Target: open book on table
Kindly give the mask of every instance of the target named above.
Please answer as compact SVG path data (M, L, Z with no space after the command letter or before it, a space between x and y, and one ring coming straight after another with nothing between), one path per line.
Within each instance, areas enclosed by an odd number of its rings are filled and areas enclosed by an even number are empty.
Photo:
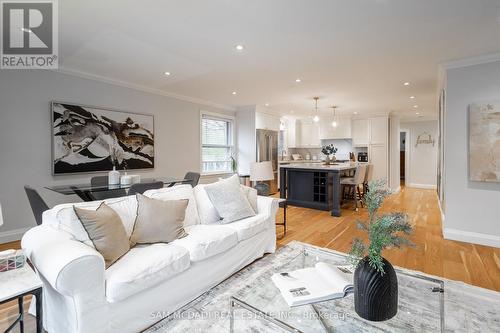
M289 306L296 306L319 302L344 297L354 289L353 282L353 272L349 266L337 266L322 262L318 262L312 267L297 270L289 272L276 273L272 275L272 280L279 290Z

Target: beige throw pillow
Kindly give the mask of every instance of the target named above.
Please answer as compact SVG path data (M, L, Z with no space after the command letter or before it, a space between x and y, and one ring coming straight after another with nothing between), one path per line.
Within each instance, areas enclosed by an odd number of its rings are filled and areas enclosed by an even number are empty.
M129 251L130 247L129 239L119 215L111 208L103 202L96 210L84 209L73 206L75 212L82 224L97 251L104 257L106 269L110 266L117 260Z
M177 200L161 200L149 198L141 194L137 194L138 209L135 223L131 238L132 244L168 243L180 238L188 236L183 227L183 221L185 217L185 213L189 200L185 199Z

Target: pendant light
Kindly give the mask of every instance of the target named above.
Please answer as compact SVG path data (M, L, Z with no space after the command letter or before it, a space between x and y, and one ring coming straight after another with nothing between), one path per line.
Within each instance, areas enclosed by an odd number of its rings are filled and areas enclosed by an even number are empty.
M313 118L314 123L315 122L319 122L320 119L318 115L318 107L317 105L319 97L314 97L315 103L315 114Z
M333 117L332 124L331 122L332 127L336 128L338 126L336 114L336 110L337 106L333 106L331 107L333 110Z

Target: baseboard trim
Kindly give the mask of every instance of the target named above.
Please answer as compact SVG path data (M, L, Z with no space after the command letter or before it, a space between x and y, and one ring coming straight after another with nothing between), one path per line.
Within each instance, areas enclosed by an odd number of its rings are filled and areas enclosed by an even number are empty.
M25 232L32 228L30 227L26 227L24 228L20 228L3 232L0 232L0 244L5 243L16 241L21 239Z
M427 184L410 183L409 182L408 187L414 188L429 189L437 189L437 185Z
M495 247L500 248L500 236L497 236L479 233L449 228L443 228L443 236L445 239L477 244L482 245Z

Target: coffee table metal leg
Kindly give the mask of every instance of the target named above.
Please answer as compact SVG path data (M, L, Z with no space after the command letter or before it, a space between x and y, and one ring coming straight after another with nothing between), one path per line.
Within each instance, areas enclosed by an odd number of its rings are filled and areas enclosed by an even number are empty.
M23 296L20 296L18 299L19 315L19 319L20 317L19 323L20 333L24 333L24 311Z
M43 317L42 294L42 290L41 288L34 292L34 294L36 298L36 332L38 333L42 333L43 331Z

